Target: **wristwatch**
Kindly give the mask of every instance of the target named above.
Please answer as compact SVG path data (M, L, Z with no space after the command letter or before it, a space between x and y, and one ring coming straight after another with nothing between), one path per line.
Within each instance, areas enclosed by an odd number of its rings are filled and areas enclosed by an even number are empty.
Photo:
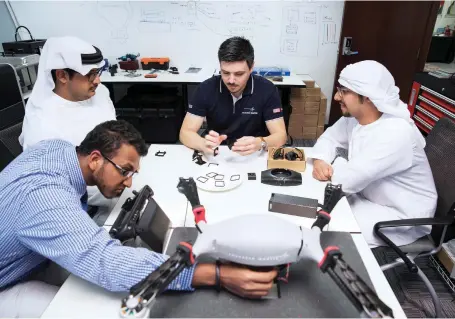
M260 147L259 151L267 151L267 143L263 137L259 137L261 140L261 149Z

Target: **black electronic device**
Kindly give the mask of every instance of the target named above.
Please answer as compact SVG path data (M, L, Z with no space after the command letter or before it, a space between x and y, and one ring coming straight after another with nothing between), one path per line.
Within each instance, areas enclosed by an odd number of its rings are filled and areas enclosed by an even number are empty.
M299 217L316 218L317 214L318 204L318 200L316 199L295 196L275 193L272 193L271 197L269 201L269 211L283 214L299 216Z
M248 180L256 180L256 173L248 173Z
M226 142L227 145L230 150L231 150L233 146L236 141L235 139L227 139Z
M304 156L302 151L296 148L295 149L290 151L285 154L285 159L289 161L295 161L300 160L298 161L303 161Z
M30 31L27 27L21 25L16 28L15 35L15 42L2 42L3 49L5 54L41 54L41 51L44 46L46 39L35 39L32 35ZM28 40L18 40L17 37L19 29L23 29L22 28L28 31L30 39Z
M111 65L109 67L109 71L112 77L113 76L118 72L118 65L116 64Z
M139 239L152 250L158 252L163 252L165 237L170 225L170 220L153 198L153 190L146 184L139 192L133 191L134 197L126 200L121 209L120 213L109 232L112 238L120 240L125 245L137 245L137 240Z
M302 177L301 173L289 169L277 168L266 170L261 172L261 183L276 186L296 186L302 184Z

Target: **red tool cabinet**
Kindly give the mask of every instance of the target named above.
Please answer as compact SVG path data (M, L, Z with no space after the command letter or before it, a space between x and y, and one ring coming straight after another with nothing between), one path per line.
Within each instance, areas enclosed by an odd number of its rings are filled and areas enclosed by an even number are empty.
M445 79L440 79L432 76L427 73L417 73L411 91L408 103L408 108L412 118L420 130L425 133L429 133L437 121L443 117L447 117L455 121L455 80Z

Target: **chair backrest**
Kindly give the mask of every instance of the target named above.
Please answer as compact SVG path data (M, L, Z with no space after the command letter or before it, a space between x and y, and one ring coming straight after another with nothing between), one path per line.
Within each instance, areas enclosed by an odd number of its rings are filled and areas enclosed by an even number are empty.
M438 196L437 207L434 217L441 217L447 215L455 201L455 122L447 118L441 118L435 125L426 138L426 145L425 149L433 175ZM436 243L440 241L443 226L433 226L431 234ZM446 239L455 238L455 226L450 226L446 235Z
M22 127L22 123L25 112L25 108L20 86L15 68L9 64L0 64L0 147L0 172L5 167L18 155L22 152L22 148L18 140Z

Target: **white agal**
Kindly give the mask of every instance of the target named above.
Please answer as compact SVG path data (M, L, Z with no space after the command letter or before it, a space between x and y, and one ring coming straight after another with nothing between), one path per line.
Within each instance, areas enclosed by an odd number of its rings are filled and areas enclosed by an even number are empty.
M337 147L345 148L349 152L348 161L338 157L333 165L334 171L331 183L342 184L343 191L348 194L348 200L362 232L370 246L385 245L382 241L373 234L373 227L377 222L391 220L432 217L435 211L437 195L431 170L427 158L413 127L405 119L384 113L380 119L368 125L360 125L355 118L342 118L326 131L317 142L309 157L330 163L334 160ZM431 227L402 227L383 231L395 244L400 245L408 244L430 232Z

